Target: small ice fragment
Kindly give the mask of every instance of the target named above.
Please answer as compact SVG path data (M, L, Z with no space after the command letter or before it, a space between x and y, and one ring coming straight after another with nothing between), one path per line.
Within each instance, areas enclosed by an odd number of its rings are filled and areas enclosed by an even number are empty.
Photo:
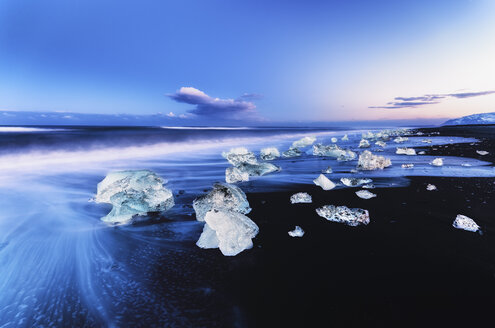
M476 153L478 153L480 155L485 156L483 155L487 155L490 153L487 151L481 150L477 150Z
M366 131L368 132L362 134L362 138L365 139L372 139L376 136L370 131Z
M346 134L340 139L343 141L348 141L349 139L347 134Z
M401 167L403 168L410 169L408 168L413 168L414 166L414 164L402 164Z
M366 184L361 186L363 187L361 188L370 189L374 189L375 187L375 185L373 184Z
M295 229L292 231L290 231L288 232L289 236L294 237L303 237L304 233L305 233L303 229L299 226L295 226Z
M461 166L466 167L471 167L472 165L468 163L462 163Z
M432 184L428 184L426 188L426 190L431 191L437 190L437 187L436 186Z
M357 168L359 169L366 170L370 170L383 169L392 165L391 160L382 156L374 155L369 151L366 150L359 156Z
M316 185L321 187L324 190L330 190L334 188L335 188L336 185L330 180L325 176L322 174L320 174L318 178L312 181L316 184Z
M329 166L325 169L321 171L323 172L321 173L329 174L333 172L332 168Z
M380 141L375 142L375 146L376 145L383 148L386 147L386 143L382 141L378 140Z
M443 166L443 159L441 158L435 158L430 164L434 166Z
M282 157L287 158L294 157L298 157L302 155L302 151L299 149L295 147L290 147L288 150L282 153Z
M460 229L467 230L465 231L477 232L480 228L475 222L474 220L466 216L460 214L456 216L456 218L453 223L453 227Z
M325 205L325 206L315 209L318 215L325 218L330 221L342 223L346 224L350 226L356 226L362 224L367 225L370 221L369 214L367 210L357 208L349 209L348 207L344 206Z
M373 181L370 179L365 179L367 178L362 179L358 178L341 178L340 181L345 185L349 187L354 187L361 186L361 185L370 183Z
M369 199L377 196L376 194L369 192L371 191L365 190L360 190L356 192L355 192L357 196L363 199Z
M197 221L204 221L204 218L207 212L213 209L222 210L229 210L238 212L244 214L248 214L251 210L245 194L238 186L230 184L216 183L211 191L206 194L200 196L193 201L193 207L195 211Z
M290 197L290 201L292 204L299 203L312 203L312 197L307 193L303 192L299 192L299 193L294 194Z
M331 140L332 143L335 143L339 140L335 137L332 137Z
M226 182L229 183L234 183L246 181L249 181L249 173L237 167L230 167L226 169L225 177L226 175Z
M432 140L430 139L423 139L422 142L425 143L432 143Z
M253 244L252 239L258 234L259 230L258 226L250 219L246 216L238 212L227 210L218 210L214 209L207 212L204 218L206 223L202 234L197 242L197 246L204 248L213 248L218 247L224 256L234 256L246 249L252 248Z
M153 172L148 170L127 170L109 173L97 186L97 194L94 199L96 203L108 203L113 205L112 209L109 214L101 218L102 221L112 224L124 224L129 223L135 215L143 216L151 212L163 212L168 210L175 205L172 191L162 185L167 182Z
M255 154L249 151L244 147L238 147L236 148L232 148L230 151L222 153L222 156L227 159L228 162L233 165L236 166L243 163L256 164L257 160Z
M419 151L418 153L419 155L423 155L427 152L423 151Z
M260 158L263 160L273 160L281 156L277 148L273 147L268 147L270 148L265 148L261 149L260 154Z
M292 147L293 148L301 148L312 145L316 140L317 139L313 136L306 136L308 137L304 137L301 139L293 142Z
M408 140L408 138L407 137L403 137L400 136L396 137L393 141L396 143L402 143Z
M416 153L415 149L411 148L403 147L398 147L396 150L396 154L412 155L416 155Z
M361 140L358 147L361 148L366 148L370 147L370 145L369 141L365 139L361 139Z

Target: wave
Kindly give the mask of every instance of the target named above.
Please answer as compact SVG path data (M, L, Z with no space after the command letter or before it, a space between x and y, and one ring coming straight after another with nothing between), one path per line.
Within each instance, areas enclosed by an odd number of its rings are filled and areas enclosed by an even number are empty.
M29 132L40 132L59 131L65 131L65 129L44 128L25 127L0 127L0 133L3 132L10 133Z
M257 128L247 127L197 127L177 126L163 126L160 128L167 129L187 130L248 130L255 129Z

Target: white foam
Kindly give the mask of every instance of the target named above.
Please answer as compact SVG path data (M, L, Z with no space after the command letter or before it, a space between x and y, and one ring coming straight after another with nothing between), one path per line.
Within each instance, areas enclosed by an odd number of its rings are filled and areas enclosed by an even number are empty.
M38 132L57 131L62 131L66 129L41 128L27 127L7 127L3 126L5 127L0 127L0 133L4 132L9 133L29 132Z

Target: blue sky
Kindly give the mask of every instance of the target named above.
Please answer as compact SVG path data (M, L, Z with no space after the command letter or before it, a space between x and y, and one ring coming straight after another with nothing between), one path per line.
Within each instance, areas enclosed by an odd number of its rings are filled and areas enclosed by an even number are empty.
M112 114L119 113L148 115L160 112L187 119L208 120L217 117L231 117L238 120L289 121L323 121L440 118L495 111L495 74L495 5L489 0L389 1L155 1L147 0L137 1L1 0L0 5L0 110ZM419 101L429 95L445 95L437 101ZM200 96L191 100L188 91ZM399 98L419 99L415 101L404 101ZM469 97L450 96L469 93Z

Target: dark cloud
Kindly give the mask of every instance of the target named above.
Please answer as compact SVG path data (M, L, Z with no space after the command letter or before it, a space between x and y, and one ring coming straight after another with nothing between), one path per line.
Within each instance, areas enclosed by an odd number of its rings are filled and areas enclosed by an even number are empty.
M251 102L242 99L250 99L254 95L246 94L239 99L226 99L214 98L195 88L191 87L182 87L176 93L168 95L170 98L178 102L195 105L195 108L189 111L190 113L201 116L214 116L231 119L240 119L248 117L252 117L256 115L256 106Z
M370 106L367 108L382 109L412 108L441 103L438 101L447 98L467 98L481 96L486 95L495 94L495 91L484 91L480 92L468 92L462 93L440 94L429 94L421 96L411 97L394 97L395 102L390 102L383 106Z

